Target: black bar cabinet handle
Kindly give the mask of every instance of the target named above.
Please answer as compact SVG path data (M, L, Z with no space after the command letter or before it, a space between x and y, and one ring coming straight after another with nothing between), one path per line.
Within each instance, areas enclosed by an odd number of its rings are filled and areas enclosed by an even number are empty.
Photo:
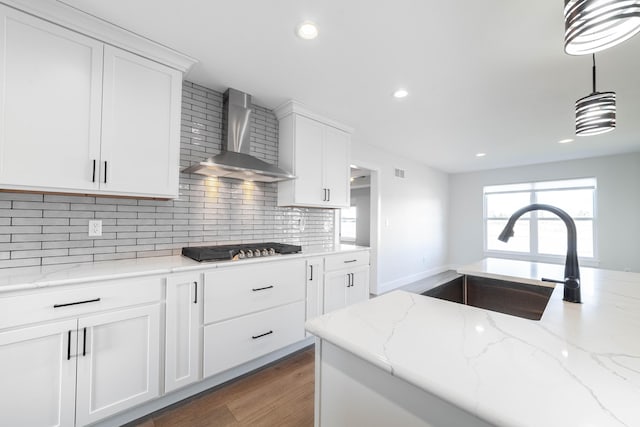
M274 331L270 330L268 332L254 336L252 336L252 339L257 339L265 336L268 335L272 334L273 332Z
M67 360L70 360L71 356L70 351L71 353L71 330L69 330L68 333L68 338L67 355Z
M104 161L104 183L107 183L107 161Z
M268 286L259 288L252 288L252 291L257 292L255 291L260 291L270 289L275 287L272 285Z
M350 273L349 273L345 276L347 276L347 287L351 287L351 280Z
M327 201L330 201L331 200L330 195L331 195L330 190L331 189L327 189L328 194Z
M194 281L194 289L195 287L194 294L194 304L197 304L197 296L198 282L196 281Z
M357 259L352 259L354 260L347 260L343 262L345 263L352 263L357 261Z
M92 182L96 183L95 182L96 166L96 159L93 159L93 165L92 178Z
M83 356L86 356L86 345L87 333L87 329L88 328L84 327L83 332Z
M55 304L54 303L53 308L58 308L63 307L76 305L90 303L94 302L98 302L102 299L101 298L97 298L95 299L87 300L74 302L68 303L59 304Z
M310 265L310 277L309 281L313 281L313 265Z

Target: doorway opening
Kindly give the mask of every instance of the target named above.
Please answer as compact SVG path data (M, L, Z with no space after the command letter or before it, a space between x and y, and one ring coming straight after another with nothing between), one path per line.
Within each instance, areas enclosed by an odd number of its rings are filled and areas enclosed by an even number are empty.
M340 243L368 247L370 248L370 294L377 294L378 270L377 249L378 245L379 199L378 180L379 172L376 168L363 165L351 165L350 192L350 207L337 210L336 215L337 231L336 240Z

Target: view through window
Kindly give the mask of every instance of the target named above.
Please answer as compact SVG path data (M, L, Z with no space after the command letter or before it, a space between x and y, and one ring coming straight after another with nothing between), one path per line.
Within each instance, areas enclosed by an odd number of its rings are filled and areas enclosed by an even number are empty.
M340 240L341 242L354 243L356 240L356 230L357 210L355 206L350 207L341 209L341 217Z
M513 237L506 244L496 239L512 214L520 208L533 203L550 204L565 211L576 221L578 254L580 258L593 259L596 255L594 251L596 230L596 178L590 178L571 180L538 182L484 187L485 252L511 253L533 259L565 255L567 246L567 234L565 225L561 219L551 212L543 211L533 211L522 216L515 224Z

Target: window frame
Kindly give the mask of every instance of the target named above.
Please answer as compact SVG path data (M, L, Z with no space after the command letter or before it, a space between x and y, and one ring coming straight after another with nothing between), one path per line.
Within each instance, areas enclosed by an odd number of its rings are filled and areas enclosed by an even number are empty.
M539 236L538 221L563 221L559 218L539 218L539 211L529 211L529 225L530 239L528 252L488 249L488 220L504 220L506 218L488 217L487 194L529 193L530 203L537 203L538 194L551 191L571 191L588 189L593 191L592 204L592 218L572 218L577 223L581 221L591 221L593 241L593 257L587 257L579 256L580 263L587 266L598 266L599 262L598 254L597 199L597 177L586 177L558 180L549 180L497 185L483 185L483 248L484 256L539 262L546 262L559 263L564 262L566 255L543 254L539 252L538 244ZM586 181L592 181L592 185L586 185ZM582 185L576 185L581 181L585 181ZM503 190L490 190L499 188Z

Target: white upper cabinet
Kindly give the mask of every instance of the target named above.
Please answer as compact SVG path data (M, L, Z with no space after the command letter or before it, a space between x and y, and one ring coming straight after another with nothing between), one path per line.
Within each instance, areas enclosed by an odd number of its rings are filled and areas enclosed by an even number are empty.
M305 109L293 101L278 108L275 112L279 119L279 167L292 172L296 179L278 183L278 206L302 206L340 208L349 206L350 150L350 129L328 119L321 118Z
M179 163L179 138L182 74L178 69L157 62L157 55L150 59L110 45L76 32L0 4L0 136L0 189L52 192L100 194L163 198L178 197Z
M105 46L104 57L104 72L101 159L101 190L115 194L149 195L161 197L176 197L178 193L179 159L179 133L182 77L179 71L111 46Z
M99 156L100 136L103 44L92 39L6 7L0 5L0 183L3 188L28 189L43 187L61 191L98 190L97 179L92 182L93 160Z

